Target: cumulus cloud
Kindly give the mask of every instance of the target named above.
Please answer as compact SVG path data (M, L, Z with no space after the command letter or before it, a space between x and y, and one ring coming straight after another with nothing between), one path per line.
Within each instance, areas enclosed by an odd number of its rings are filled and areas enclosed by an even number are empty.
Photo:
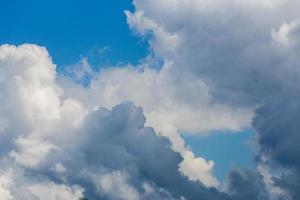
M111 109L101 107L101 98L99 104L93 104L93 99L91 99L88 107L82 99L64 93L66 86L57 84L55 67L45 49L39 46L26 44L18 47L6 45L0 47L0 65L7 81L2 82L1 100L5 106L1 107L1 116L6 120L8 125L1 134L1 142L5 148L1 149L0 167L1 165L0 192L1 198L18 200L37 199L55 200L60 199L77 199L84 196L94 199L175 199L230 199L231 195L219 191L215 188L206 188L219 184L211 173L213 162L200 158L195 158L192 152L183 145L181 150L172 150L171 135L158 134L152 127L145 126L146 118L143 113L143 109L129 102L116 105L117 106L105 105ZM132 70L129 74L135 74L137 78L144 78L145 74ZM169 122L169 126L180 126ZM29 92L36 93L40 95L30 95ZM158 73L153 70L146 73ZM98 85L98 78L93 84ZM126 99L118 99L117 103ZM46 93L40 88L46 88ZM149 90L156 90L150 86ZM51 105L50 110L46 105ZM99 98L96 94L95 99ZM175 133L179 136L176 129Z
M166 191L173 198L178 199L182 196L191 199L196 199L200 196L204 195L203 199L212 197L219 198L223 195L216 191L211 192L199 182L190 182L187 177L183 176L178 169L179 165L183 158L180 154L173 151L168 140L160 137L156 134L152 128L144 127L145 120L141 108L137 107L130 103L125 103L114 107L111 111L104 109L95 111L88 116L80 132L86 132L86 136L84 144L80 149L85 156L85 161L88 165L83 169L92 168L93 171L83 172L88 177L104 174L104 177L96 179L99 190L103 191L113 198L119 198L124 199L126 198L114 195L128 196L123 192L130 192L133 199L140 199L138 195L143 196L146 192L143 184L153 185L153 188L160 188ZM110 194L109 191L116 191L115 186L120 190L117 194ZM155 193L162 193L158 189ZM124 186L121 189L120 185Z
M15 141L15 149L10 152L9 155L11 157L18 163L27 167L31 167L32 168L37 167L40 163L52 149L55 149L55 145L45 141L35 139L18 137Z
M224 1L188 0L134 0L135 12L125 12L129 26L140 36L148 40L152 54L138 66L127 66L104 69L96 74L84 58L79 65L79 70L73 72L72 81L56 74L56 68L45 48L27 44L19 46L0 45L0 197L5 200L42 199L77 199L83 196L94 199L207 199L222 200L299 199L300 168L298 122L300 109L299 98L299 15L300 3L294 0L243 1L229 0ZM221 130L238 131L251 125L256 131L256 140L258 151L257 161L258 171L232 170L225 183L221 183L213 176L213 166L218 163L194 155L182 138L181 134L208 134L212 131ZM163 63L160 69L153 68L152 60ZM91 78L89 86L82 86L86 78Z
M55 68L45 48L34 45L25 44L18 47L7 45L0 46L0 67L6 80L1 83L1 115L8 125L2 130L1 137L1 198L12 199L72 199L84 196L97 199L101 198L110 199L197 199L201 196L205 199L224 199L227 195L213 188L209 189L196 178L193 182L179 171L180 163L184 160L181 154L173 150L168 138L156 133L153 128L145 126L146 119L141 108L131 103L123 103L113 107L109 110L105 108L100 108L98 103L88 107L78 99L64 93L64 88L57 83ZM210 177L212 164L198 158L196 166L204 166L210 180L217 181Z
M197 188L201 191L208 194L207 189L200 183L191 183L178 169L182 157L171 149L168 141L158 136L152 128L144 127L145 119L142 113L142 109L128 103L114 107L112 111L105 109L95 109L84 108L82 104L75 99L67 98L63 95L63 88L57 85L55 67L44 48L33 45L11 46L5 45L0 47L0 66L5 79L1 84L1 115L8 125L3 127L1 135L1 160L3 172L1 178L1 198L10 199L71 199L78 198L84 194L93 198L126 199L140 199L144 196L163 196L177 198L198 193ZM181 187L176 188L172 181L176 181ZM193 189L185 188L186 184L191 185Z
M289 192L284 198L299 199L298 189L299 169L297 154L299 139L296 135L299 130L297 123L299 106L297 102L299 90L299 22L299 2L294 0L280 1L236 1L232 0L224 1L167 1L134 0L134 4L137 9L133 12L126 12L130 26L141 34L151 33L153 37L149 41L155 56L173 63L178 76L190 73L209 87L213 101L231 105L237 108L247 108L255 110L254 119L252 125L257 131L257 140L259 152L258 161L260 166L264 165L276 171L270 175L274 187L267 189L272 192L276 188L280 187ZM176 47L170 50L160 39L168 35L176 35ZM237 172L239 174L230 178L244 180L255 185L265 185L262 182ZM240 195L240 199L248 199ZM255 198L268 198L264 196Z
M96 177L94 178L96 182L97 187L98 191L108 195L111 199L117 199L132 200L136 200L140 199L138 191L127 183L128 181L128 175L118 171L111 172L113 173L103 175L100 177Z
M181 154L185 158L182 165L182 172L187 175L193 180L197 179L209 186L217 186L219 183L212 173L213 167L212 161L207 161L203 158L197 158L186 146L184 141L181 137L181 133L200 134L206 134L210 131L215 130L230 130L237 131L249 126L252 113L251 109L235 108L231 106L213 102L208 87L203 81L187 75L179 77L174 75L173 63L166 63L160 71L150 68L150 63L146 63L134 69L132 65L125 68L113 68L102 70L98 76L92 81L90 87L85 89L77 97L78 88L73 86L67 86L69 95L79 99L83 102L88 102L89 106L93 105L96 106L110 107L124 101L131 101L138 105L143 107L144 112L147 119L146 124L152 127L161 135L170 139L173 149Z
M37 200L41 199L50 200L69 200L78 199L83 196L83 189L78 186L70 186L62 184L56 183L48 179L36 176L32 176L26 175L24 170L16 166L12 163L8 165L1 161L0 184L0 195L1 199L6 200Z

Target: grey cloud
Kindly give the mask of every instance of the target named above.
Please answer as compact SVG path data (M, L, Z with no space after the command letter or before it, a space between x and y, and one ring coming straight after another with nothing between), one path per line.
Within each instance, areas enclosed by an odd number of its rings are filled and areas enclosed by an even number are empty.
M299 63L299 12L299 2L294 0L280 1L270 1L265 4L259 1L187 1L183 2L177 1L164 1L158 4L158 1L138 0L134 1L136 8L135 14L128 14L129 24L138 30L151 29L155 40L149 42L159 58L174 62L173 76L184 73L191 74L202 80L209 86L214 102L220 102L239 107L252 107L255 111L255 116L252 125L257 133L257 140L259 152L258 163L269 166L275 171L272 179L276 185L290 192L292 199L299 199L299 160L300 140L299 133L300 129L298 121L300 112L299 95L300 78ZM244 176L239 173L232 173L231 177L247 187L256 188L262 187L264 183L248 176ZM159 41L168 33L175 35L179 44L171 50L165 49L165 44ZM248 189L243 190L233 189L238 185L233 182L232 189L237 191L239 199L248 199L242 194L247 194ZM260 199L269 198L263 195L251 197ZM146 20L136 20L142 17ZM154 25L149 25L149 20ZM169 38L165 37L165 42Z
M244 170L242 171L231 171L229 174L228 179L229 191L234 199L237 200L263 200L268 199L268 193L266 188L265 188L263 180L261 175L255 172L253 172L248 170Z
M80 181L89 183L86 186L95 184L90 181L89 173L101 175L114 172L124 172L129 175L127 183L137 190L142 199L149 199L142 196L146 193L143 183L153 185L153 188L161 188L168 193L161 193L159 189L154 196L159 199L157 196L160 192L161 195L169 193L169 199L173 198L178 199L182 196L188 199L221 199L227 199L225 195L212 188L208 189L199 182L191 182L179 172L178 168L182 158L179 153L175 153L171 148L168 140L157 135L151 127L144 127L145 118L140 107L136 107L131 103L125 103L114 107L111 111L104 109L100 109L90 114L86 118L82 128L78 131L86 136L79 148L79 153L83 155L84 161L84 165L79 168L87 171L86 177L81 175L84 172L78 172L74 174L77 180L73 180L77 185ZM111 194L98 194L86 188L86 195L97 198L101 197L109 197ZM65 165L72 170L72 166L67 163ZM79 174L78 178L75 174ZM161 199L164 199L162 195Z
M264 179L258 172L242 171L233 171L229 174L226 192L221 192L214 188L206 188L202 183L190 181L179 172L178 168L183 158L180 154L173 151L168 140L157 135L152 128L144 126L146 120L141 108L129 103L119 105L110 110L104 108L92 111L84 108L76 100L63 100L60 87L56 85L55 68L46 51L36 46L26 45L21 47L4 46L0 47L0 70L5 76L0 76L1 97L0 101L2 105L0 109L1 155L10 160L12 166L20 167L25 172L16 177L4 174L0 179L5 187L1 187L0 194L12 195L19 200L24 192L24 196L39 198L35 190L35 184L44 189L51 185L51 191L60 191L69 197L80 195L83 187L85 196L94 199L179 199L183 197L189 200L197 199L230 200L259 200L271 198ZM171 63L172 67L168 73L174 82L181 85L188 80L194 80L185 88L193 88L194 93L180 91L178 96L192 97L190 102L183 97L179 99L193 108L197 103L199 88L193 84L200 80L208 87L209 98L204 106L216 102L242 109L255 109L255 115L252 125L257 133L257 141L259 153L257 163L271 168L271 180L276 186L289 192L292 199L299 199L300 162L299 151L300 138L298 120L300 116L299 91L300 81L299 60L299 4L296 0L278 1L250 1L246 0L241 3L233 0L223 1L205 1L199 0L176 1L154 0L135 0L136 14L127 14L130 25L143 33L147 28L155 36L149 40L155 56ZM28 182L32 189L24 187ZM9 172L10 166L2 169ZM21 176L24 181L16 181ZM41 180L33 178L38 176Z
M2 129L1 137L10 136L8 142L1 140L2 144L9 143L9 147L2 152L0 178L0 194L5 200L9 199L21 200L25 199L66 200L77 198L83 195L92 199L106 199L110 200L121 199L128 200L151 199L180 199L195 200L202 199L227 200L243 198L261 199L261 195L253 196L254 192L246 193L246 187L253 187L262 182L257 178L253 178L249 175L245 176L237 174L229 178L229 193L219 191L213 187L208 188L198 181L192 181L180 172L179 166L183 159L182 155L172 150L170 141L156 133L153 128L145 127L146 118L141 107L137 107L131 103L124 103L116 106L109 110L105 108L93 109L86 109L76 99L62 98L60 87L55 82L55 68L45 49L32 45L24 45L19 47L11 46L2 46L0 50L1 66L7 77L11 77L11 82L1 82L1 92L3 105L11 105L1 107L0 112L1 116L11 124ZM237 188L240 182L244 187ZM15 94L5 91L17 91Z
M228 195L219 192L214 188L207 189L201 182L192 182L179 171L179 164L183 160L182 156L171 149L168 139L158 136L152 128L144 127L145 119L141 108L137 107L130 103L126 103L115 107L111 110L104 109L89 109L82 106L80 102L62 95L63 90L56 82L55 66L52 62L46 50L38 46L26 44L18 47L6 45L0 47L0 66L5 78L11 81L1 81L0 99L1 103L0 114L2 123L8 121L7 125L1 127L1 144L9 146L1 152L1 163L8 159L8 166L1 166L1 174L0 195L6 195L5 200L25 198L25 191L29 198L46 199L69 199L80 196L83 191L89 198L102 199L149 199L153 198L170 199L179 199L182 195L189 199L196 199L200 196L205 199L222 199ZM23 173L15 173L19 170Z
M270 158L265 161L275 169L281 170L282 177L275 177L275 183L289 191L294 199L298 199L300 197L299 188L300 187L299 180L300 167L299 146L300 137L299 134L299 130L300 105L298 101L299 97L297 90L298 89L286 91L285 95L279 97L275 96L273 100L257 110L253 125L256 129L258 133L257 138L258 142L260 145L260 154L261 156L260 160L264 160L264 157Z

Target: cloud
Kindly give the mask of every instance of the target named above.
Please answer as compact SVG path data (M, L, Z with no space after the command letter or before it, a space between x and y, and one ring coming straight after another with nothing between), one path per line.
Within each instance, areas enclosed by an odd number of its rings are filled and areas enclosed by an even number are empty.
M181 166L185 166L183 172L187 175L197 175L190 178L200 180L208 186L218 186L218 182L212 173L213 166L211 161L195 157L191 151L185 146L185 142L181 137L181 133L200 134L206 134L210 131L215 130L239 130L250 125L250 121L252 114L251 109L245 109L235 108L230 106L212 102L211 95L206 84L202 81L188 75L178 77L174 72L173 63L166 63L160 71L150 68L148 63L137 68L130 66L124 68L111 68L103 70L100 73L91 83L90 87L85 89L78 95L78 86L69 86L65 82L61 84L66 86L66 90L71 92L66 94L76 99L80 99L81 102L86 102L91 106L97 107L101 106L110 108L113 106L125 101L132 101L137 105L142 106L147 119L146 124L152 127L161 135L170 139L173 149L181 154L185 158Z
M54 183L53 181L45 179L43 181L42 177L34 176L36 177L25 175L25 171L21 168L17 167L12 163L8 166L7 166L1 162L0 183L0 195L1 199L6 200L37 200L41 199L50 200L69 200L78 199L83 196L83 189L78 186L70 186L62 184Z
M281 60L280 50L275 48L271 45L272 41L271 32L276 29L283 23L283 19L293 21L297 18L296 8L299 4L295 1L289 1L281 5L269 7L258 1L224 1L220 2L216 1L186 1L182 2L174 1L164 1L164 3L144 0L145 1L134 1L136 8L136 12L127 15L129 19L128 22L139 31L144 27L144 20L136 20L141 18L152 21L157 26L150 30L153 34L154 39L150 41L155 55L168 61L173 62L179 74L191 74L208 84L211 91L216 96L220 96L217 100L238 103L254 104L254 106L261 101L260 97L268 91L272 92L280 80L274 80L281 77L269 73L268 68ZM177 36L179 42L175 50L170 51L166 49L165 45L157 39L163 37L157 29L162 29L166 32ZM283 12L283 10L289 10L289 12ZM275 5L277 1L272 1ZM269 13L266 18L265 13Z
M56 149L55 145L51 144L51 143L33 138L34 139L28 138L24 138L20 137L16 139L15 144L15 150L12 150L9 154L9 156L13 158L16 162L27 167L31 167L32 168L37 167L40 163L40 161L44 159L50 151Z
M135 12L126 12L129 26L148 41L152 52L139 66L127 66L104 69L97 74L92 69L87 60L83 59L74 75L73 82L61 75L56 75L56 68L45 48L28 44L19 46L5 45L0 46L0 167L0 197L4 199L72 199L84 196L97 199L189 199L239 200L256 199L299 199L299 182L300 178L298 122L300 109L299 100L299 34L298 15L300 4L296 0L244 1L227 0L223 1L134 0ZM251 125L256 130L257 156L258 171L233 170L225 183L219 183L212 173L215 164L222 164L195 156L181 138L181 134L206 134L218 130L240 130ZM152 68L153 62L161 62L161 69ZM79 85L88 78L91 85Z
M231 171L228 178L229 180L229 190L232 195L233 193L234 199L250 200L253 199L261 200L268 199L268 193L263 183L262 178L259 174L246 170L245 170L241 172L237 171Z
M2 172L0 196L9 199L73 199L85 195L91 198L124 199L178 199L184 197L188 199L197 199L201 196L205 199L222 199L227 196L213 188L208 189L199 181L191 181L179 171L179 166L183 159L180 153L174 152L168 139L156 133L153 128L145 127L145 118L141 107L137 107L131 103L123 103L108 109L99 107L100 103L94 105L98 107L86 106L78 99L66 95L63 87L57 83L55 68L45 48L34 45L25 44L17 47L8 45L0 46L0 67L6 80L1 83L1 117L9 124L3 128L1 135L1 166ZM198 159L197 166L201 161L206 167L206 161ZM210 173L211 163L205 169ZM116 195L115 190L120 191Z
M191 151L185 151L183 154L184 161L180 163L180 170L193 181L198 181L198 180L202 181L205 185L210 186L218 186L219 182L218 181L215 177L211 175L211 170L212 170L214 166L214 162L212 161L207 161L203 158L199 157L195 157ZM203 171L204 172L200 173L200 168L202 172Z
M136 200L141 199L137 190L129 185L128 184L128 175L123 173L119 171L115 171L110 174L106 174L100 177L101 178L97 177L94 178L99 191L102 193L106 194L112 199L113 199Z
M254 120L253 125L257 130L259 134L258 137L258 142L260 145L261 161L269 164L274 169L279 170L281 175L275 177L275 185L283 188L290 192L293 198L297 199L300 195L297 188L299 187L298 181L299 179L299 171L300 167L299 162L299 155L296 153L299 147L298 143L299 139L298 132L298 125L297 121L299 113L299 104L297 101L297 93L290 94L293 90L289 91L285 91L289 94L285 94L275 100L269 102L259 109Z
M106 170L110 174L104 173L103 177L97 179L100 190L107 192L117 190L111 188L118 187L119 192L118 195L123 195L124 191L131 191L132 198L137 199L139 194L142 196L147 191L142 187L145 183L151 185L155 188L161 188L167 191L174 198L185 197L189 199L196 199L200 196L204 196L203 198L219 197L223 196L218 191L210 192L199 182L190 182L187 177L183 176L178 169L179 165L183 158L171 149L170 144L167 139L161 138L156 134L152 128L144 127L145 120L141 108L137 107L130 103L125 103L114 107L111 111L104 109L98 110L90 114L86 119L80 132L85 132L86 138L81 150L84 155L85 161L88 165L83 169L93 168L97 170L93 174L103 174L100 169L105 172ZM102 183L107 181L111 186ZM124 188L119 187L118 184L122 184ZM114 194L108 194L108 196L114 196ZM123 181L127 181L126 185ZM175 186L174 182L178 183ZM118 197L112 197L113 199Z
M171 136L156 133L154 129L145 125L146 121L142 107L138 107L129 102L122 103L115 106L105 105L110 109L102 107L91 99L88 107L83 100L65 93L66 85L59 85L56 78L55 68L46 50L40 46L26 44L17 47L6 45L0 47L0 65L7 81L1 83L1 93L3 105L1 115L7 122L8 126L3 129L1 143L6 147L1 150L1 156L0 197L8 199L50 199L77 199L83 196L96 199L197 199L217 199L224 200L234 198L229 194L222 192L211 186L218 184L216 179L210 174L214 163L201 158L196 158L190 150L183 145L183 152L172 150ZM130 69L129 74L136 76L137 85L144 84L144 78L149 78L152 73L159 73L154 71L140 72ZM122 70L118 69L112 74L111 81L116 74L122 75ZM161 74L155 74L155 79L154 85L158 83ZM153 92L164 85L159 85L154 88L147 88ZM98 79L93 82L98 87L102 80ZM178 100L177 104L185 105L185 100ZM145 108L153 106L153 104L145 104ZM181 126L169 122L169 126ZM29 92L37 93L40 95L29 95ZM158 97L165 101L159 92ZM230 111L231 106L223 108ZM165 93L169 90L162 88ZM118 99L116 103L125 99ZM51 111L47 106L51 104ZM191 84L184 87L193 87ZM49 92L44 93L42 88ZM149 98L154 94L149 93ZM95 95L95 100L100 96ZM197 126L195 130L201 129ZM177 129L174 133L178 134Z
M299 41L298 10L300 6L298 1L291 0L283 1L268 1L264 2L256 1L195 1L191 0L183 1L162 1L134 0L136 10L132 12L126 12L129 25L141 34L151 33L152 37L149 41L155 57L173 63L176 73L172 76L179 77L188 74L208 86L212 101L243 109L247 108L255 111L252 125L257 132L257 140L259 152L258 160L259 166L264 165L276 171L271 173L273 185L289 192L291 196L287 194L285 198L299 199L298 189L299 169L297 153L299 150L297 133L299 129L297 124L299 106L297 102L299 90L299 71L298 67L299 59ZM263 185L261 181L238 173L235 177L255 185ZM176 46L170 50L161 39L168 41L167 35L176 36ZM276 190L269 188L269 194ZM242 199L248 198L241 196Z
M297 45L294 43L298 43L297 38L292 38L293 32L297 31L298 26L299 28L299 24L298 20L295 20L288 24L285 22L282 23L279 28L278 31L274 30L272 30L271 34L272 38L276 45L280 46L278 47L282 47L286 48L291 46L292 45Z

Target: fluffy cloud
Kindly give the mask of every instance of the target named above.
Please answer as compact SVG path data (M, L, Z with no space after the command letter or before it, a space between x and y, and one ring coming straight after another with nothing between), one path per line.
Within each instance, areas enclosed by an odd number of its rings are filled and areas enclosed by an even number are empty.
M111 111L104 109L95 111L87 117L80 132L86 132L84 142L80 149L84 156L84 163L89 164L81 168L87 169L91 168L91 171L81 172L86 176L96 177L100 175L103 178L91 178L96 181L98 190L106 193L114 199L125 199L131 197L134 199L140 199L139 196L145 195L146 191L143 184L153 185L154 188L161 188L165 190L169 193L170 197L176 198L185 197L189 199L196 199L202 195L208 199L212 197L219 198L223 195L216 191L211 192L198 182L192 182L182 175L178 169L179 165L183 158L177 153L172 150L169 143L166 139L159 137L152 128L144 127L145 120L141 108L137 107L130 103L126 103L114 107ZM111 194L111 192L115 192L118 187L118 194ZM155 192L160 194L160 189ZM130 195L123 193L130 192ZM92 196L92 192L88 195Z
M0 47L0 63L2 74L5 78L1 83L1 116L7 125L3 126L1 137L1 190L0 197L8 199L74 199L85 195L91 198L122 199L197 199L201 196L205 199L220 199L227 198L226 194L219 192L213 188L207 189L196 177L194 182L180 172L179 167L183 160L181 154L173 151L168 139L156 133L152 128L144 126L146 120L140 107L136 107L131 103L125 103L112 107L112 110L101 108L91 100L88 106L64 92L64 88L57 83L55 68L46 50L40 46L26 44L18 47L6 45ZM209 176L202 179L211 180L211 186L217 182L210 176L212 163L198 158L195 166L204 168ZM143 77L144 75L131 70L131 74ZM188 158L193 159L190 152Z
M45 178L43 173L32 175L26 174L28 169L34 169L39 170L45 163L50 161L46 161L48 154L53 151L68 137L60 134L72 133L72 129L76 126L76 121L83 113L79 103L68 99L61 99L62 90L55 82L56 77L55 66L50 59L46 49L35 45L23 45L19 47L6 45L0 46L0 69L1 73L0 92L0 97L1 106L0 110L1 122L1 132L0 136L1 140L1 199L47 199L51 200L58 199L73 199L82 196L82 189L78 190L62 184L55 183L50 179ZM40 175L40 180L37 180Z
M84 195L90 198L101 199L214 199L219 200L276 199L300 199L298 188L300 178L298 122L300 109L299 100L299 24L298 15L300 4L293 0L244 1L228 0L224 1L188 0L134 0L135 12L126 12L129 25L138 34L148 40L152 54L139 66L128 66L105 69L98 74L92 71L87 61L83 59L80 70L74 72L77 83L92 73L91 85L84 87L57 75L55 68L46 49L35 45L10 46L5 44L0 47L0 178L0 199L75 199ZM197 158L181 138L181 134L206 134L214 130L239 130L251 125L257 132L256 141L259 154L257 158L258 171L231 171L225 184L220 184L212 172L214 161ZM152 60L162 62L160 69L154 69Z
M182 195L186 196L199 193L196 189L210 195L206 188L200 183L192 183L177 170L183 158L171 149L167 140L159 137L152 128L144 127L145 119L141 109L129 103L116 106L113 110L84 108L79 101L64 97L62 88L56 84L55 68L45 49L34 45L23 45L18 47L5 45L0 47L0 64L3 77L1 84L1 116L7 125L3 126L1 135L2 139L1 159L3 172L1 176L1 198L12 199L70 199L79 198L84 193L92 198L131 199L140 199L147 196L166 196L178 198ZM191 185L193 189L186 189L184 185ZM172 180L177 182L180 186L172 184ZM114 193L117 188L118 194Z
M50 200L69 200L78 199L83 196L83 189L78 186L70 186L53 182L53 181L47 179L43 180L41 177L35 176L36 177L26 175L24 170L20 168L14 166L13 162L8 166L1 161L0 184L0 195L1 199L6 200L37 200L41 199Z
M174 75L173 63L166 63L160 71L158 71L149 67L150 63L146 63L134 69L131 65L125 68L111 68L103 70L92 81L90 87L84 89L77 97L78 86L66 86L68 95L83 102L87 102L89 106L93 105L96 106L111 107L124 101L132 101L137 105L142 106L147 119L146 124L152 127L161 135L169 138L175 151L180 152L184 159L182 166L182 172L187 175L193 180L198 179L208 186L217 186L219 183L212 173L213 165L213 161L207 161L203 158L197 158L193 154L185 145L184 141L181 137L181 133L206 134L210 131L215 130L230 130L237 131L250 125L250 121L252 114L251 109L235 108L231 106L213 102L208 87L203 81L188 75L179 77Z
M184 1L166 0L162 1L134 0L136 9L133 13L126 12L129 25L140 34L146 37L151 34L149 42L154 54L158 58L174 63L174 67L176 72L173 76L179 77L183 74L190 74L208 85L213 101L234 106L236 108L251 108L255 110L255 116L252 125L257 131L258 148L260 153L258 161L260 165L265 165L276 171L270 175L274 187L267 189L272 192L276 188L280 187L288 191L291 195L285 195L285 198L299 199L299 194L298 190L299 168L297 153L299 149L299 143L297 122L299 105L297 104L299 83L299 16L298 11L300 6L298 1L291 0L281 1L237 1L233 0L223 1L198 1L190 0ZM255 185L263 185L262 182L237 172L239 174L230 178L244 180ZM175 45L171 50L167 44L169 40L168 35L176 39ZM273 199L282 197L276 197L271 193ZM240 199L248 199L241 195Z
M136 200L141 199L137 190L129 185L128 184L128 175L123 173L119 171L116 171L109 174L102 175L99 179L99 177L95 177L96 184L98 188L99 191L105 194L109 195L110 198L113 199Z
M231 195L219 191L215 188L207 188L207 186L216 185L218 181L210 174L214 162L196 158L185 146L181 151L175 152L171 147L169 132L165 129L166 135L156 133L153 128L145 126L145 118L142 108L128 102L114 106L110 109L100 107L102 99L98 105L91 99L88 107L83 100L74 96L64 93L66 86L61 87L56 80L55 67L44 48L33 45L11 46L5 45L0 48L0 65L6 81L2 82L1 100L5 106L1 107L1 115L8 125L4 127L1 136L4 147L1 151L0 197L4 199L45 199L49 200L66 199L77 199L83 196L98 199L200 199L218 199L222 200L234 198L235 194ZM129 74L135 74L138 80L148 74L131 70ZM180 119L179 124L168 122L168 126L188 127L180 124ZM100 77L93 84L100 85ZM146 110L148 106L155 106L152 104L145 104ZM46 92L40 91L42 87L46 88ZM36 93L40 95L30 95L29 92ZM151 90L160 89L156 88L147 88ZM117 74L122 70L118 69ZM154 94L150 93L149 98ZM96 95L95 100L100 96ZM177 129L174 133L178 134Z

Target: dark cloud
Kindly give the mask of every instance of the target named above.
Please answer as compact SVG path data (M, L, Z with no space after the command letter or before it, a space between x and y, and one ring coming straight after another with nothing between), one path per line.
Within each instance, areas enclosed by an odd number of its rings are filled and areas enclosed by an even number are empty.
M268 193L264 185L264 183L261 175L255 172L253 172L248 170L245 170L241 171L231 171L228 178L229 190L231 194L233 199L238 200L263 200L268 199Z
M169 141L167 139L159 137L151 127L144 127L145 118L140 107L136 107L131 103L125 103L114 107L111 111L104 109L100 109L88 115L80 132L86 136L83 140L78 153L83 154L84 164L79 168L101 175L118 171L128 173L128 184L137 190L143 199L163 199L167 197L167 199L184 197L189 200L198 199L228 199L227 195L223 194L212 188L208 189L199 182L191 182L179 172L178 167L183 158L171 149ZM101 190L95 193L97 189L89 176L85 177L81 175L77 176L75 172L72 182L77 184L84 183L82 187L86 189L86 196L90 196L95 198L106 197L111 197L111 194L102 193ZM156 188L162 188L154 193L147 196L143 187L143 183L147 183ZM66 164L71 170L76 168L67 163Z
M282 176L279 178L274 178L275 182L276 185L284 189L289 192L289 193L293 200L294 199L299 199L300 197L300 190L299 192L300 183L299 185L300 179L299 174L300 172L296 170L297 171L293 170L290 173L287 169L287 172L283 172Z
M136 0L135 4L137 9L136 15L129 15L131 25L139 30L150 29L156 38L151 43L156 54L164 59L174 61L173 75L189 73L205 82L209 86L213 98L212 102L224 102L235 107L248 107L253 108L255 114L252 125L256 131L258 153L257 165L265 165L271 168L270 172L275 185L288 191L293 199L299 199L300 145L300 109L299 96L300 92L299 49L299 13L295 10L299 9L299 2L291 0L283 1L269 1L265 4L259 1L210 1L211 4L205 1L191 1L174 3L167 1L158 6L158 1ZM234 172L229 175L230 189L235 194L237 199L265 199L272 198L263 190L265 184L256 172ZM177 46L171 50L166 49L165 44L161 42L162 38L167 42L169 38L168 34L175 35L178 42ZM146 21L152 20L156 25L151 27ZM140 20L142 15L144 21Z
M227 182L228 187L227 192L221 192L213 188L206 188L202 183L190 181L179 172L178 168L180 163L183 159L180 154L173 151L170 146L170 142L165 138L158 136L152 128L144 126L145 120L142 109L129 102L115 106L111 111L106 109L102 108L91 113L87 116L78 132L83 135L78 145L74 146L73 151L64 150L63 153L72 158L67 159L61 157L60 162L70 171L61 179L56 177L55 173L48 172L48 176L60 183L67 183L67 185L78 185L84 188L86 196L93 199L122 199L122 198L114 193L122 191L107 190L101 181L103 177L107 177L105 184L109 184L109 187L123 188L126 185L134 190L140 199L179 199L183 197L188 200L196 200L200 199L215 200L260 200L267 199L267 192L260 174L246 170L242 171L233 171L229 174ZM130 194L126 194L127 198L124 199L130 199ZM151 187L151 192L148 191L147 187ZM127 187L128 193L132 192Z
M299 153L300 145L300 133L299 135L300 127L299 121L300 115L300 110L299 95L296 89L290 88L285 92L273 97L272 101L270 101L256 111L256 115L254 119L253 124L257 131L257 137L260 148L261 161L266 156L268 164L272 166L273 168L281 171L282 176L276 179L276 183L290 192L294 200L300 198L299 188L300 188L299 178L300 166L300 157Z

